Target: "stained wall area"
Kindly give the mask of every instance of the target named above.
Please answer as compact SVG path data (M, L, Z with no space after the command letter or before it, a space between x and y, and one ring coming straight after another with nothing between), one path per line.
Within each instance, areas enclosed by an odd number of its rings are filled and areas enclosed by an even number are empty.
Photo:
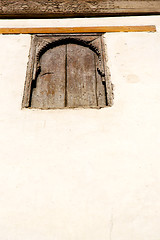
M159 166L160 152L159 148L160 142L160 70L160 16L139 17L108 18L37 20L1 20L0 25L6 27L15 26L19 27L54 26L87 26L122 25L136 25L155 24L157 28L157 33L108 33L104 34L108 59L107 63L111 76L111 80L114 85L114 102L113 106L100 109L48 110L21 109L22 100L31 36L27 35L0 35L1 54L0 61L0 161L0 239L9 240L90 240L126 240L130 239L143 240L159 240L160 232L159 226L160 216L160 181Z

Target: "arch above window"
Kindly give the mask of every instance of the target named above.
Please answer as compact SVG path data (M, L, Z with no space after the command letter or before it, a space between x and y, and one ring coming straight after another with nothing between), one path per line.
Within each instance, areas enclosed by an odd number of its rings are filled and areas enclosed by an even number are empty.
M50 35L36 35L32 37L29 59L25 85L22 107L27 107L43 109L68 108L88 107L95 108L100 108L108 105L107 88L107 76L105 68L103 44L101 34L72 34L68 35L64 34L58 35Z

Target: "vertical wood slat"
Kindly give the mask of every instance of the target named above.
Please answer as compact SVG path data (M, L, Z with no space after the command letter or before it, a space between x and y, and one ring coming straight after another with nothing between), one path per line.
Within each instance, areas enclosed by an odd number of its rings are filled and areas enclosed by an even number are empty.
M100 73L104 73L104 66L103 61L102 50L101 37L98 38L93 41L92 42L93 45L96 46L99 51L100 55L100 59L95 53L95 71L97 82L97 99L98 105L99 107L103 107L106 106L106 95L105 88L104 84L105 82L105 78L100 75ZM103 80L104 82L102 82Z
M34 68L35 60L36 44L37 40L36 42L36 36L32 36L31 39L31 46L29 54L29 61L27 67L26 79L25 80L24 93L22 103L22 108L29 107L30 101L31 90L32 80Z
M68 103L67 94L68 94L67 87L67 45L66 43L65 49L66 53L65 58L65 106L66 108Z
M64 45L62 45L51 49L50 49L41 57L40 62L41 68L41 72L37 79L36 88L33 88L33 90L31 102L31 107L36 108L41 108L45 109L52 108L64 108L65 106L65 68L66 50Z
M95 70L95 64L94 55L95 53L91 50L89 48L74 44L68 44L67 51L67 99L68 107L97 107L96 93L95 91L96 87Z

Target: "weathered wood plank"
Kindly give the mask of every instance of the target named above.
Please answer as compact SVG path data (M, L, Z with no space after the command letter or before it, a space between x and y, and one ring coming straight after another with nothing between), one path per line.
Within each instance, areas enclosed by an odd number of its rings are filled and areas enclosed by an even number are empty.
M94 57L95 53L91 50L89 48L78 45L72 44L68 44L67 47L67 106L72 108L75 107L96 107L97 105L96 79L95 74L95 62Z
M42 56L40 60L41 71L36 81L36 85L33 89L31 103L31 107L34 108L40 108L44 109L53 108L64 108L65 106L65 68L66 52L65 45L61 45L52 49L50 49L45 53Z
M96 69L95 67L96 83L97 101L99 107L103 107L107 105L106 90L105 88L106 86L104 66L104 61L102 54L102 50L101 37L100 37L91 42L93 43L92 44L98 48L100 53L100 59L95 53L95 63Z
M156 14L160 13L160 0L76 0L78 1L70 0L26 0L0 0L0 17L6 17L28 18L57 17L61 17L92 16L98 16L119 15L123 15L146 14Z
M32 36L31 41L31 45L32 47L30 48L29 57L30 61L28 62L27 69L27 73L25 82L24 91L23 99L22 104L22 108L29 107L30 100L31 86L32 82L31 80L33 77L34 66L35 58L36 45L37 41L35 40L37 40L36 36Z
M45 28L47 27L41 28L0 28L0 34L36 34L55 33L87 33L102 32L100 33L109 32L156 32L156 28L155 25L146 25L142 26L107 26L89 27L57 27L53 28L51 27Z

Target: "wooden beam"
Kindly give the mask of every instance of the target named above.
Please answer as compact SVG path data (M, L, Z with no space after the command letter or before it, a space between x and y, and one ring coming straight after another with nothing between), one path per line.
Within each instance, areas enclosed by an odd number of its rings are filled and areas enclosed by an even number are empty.
M0 3L0 18L40 18L75 17L107 16L122 15L137 15L156 14L160 14L160 0L86 0L43 0L1 0Z
M34 28L30 27L31 28L0 28L0 34L34 34L59 33L90 33L99 32L103 33L108 32L156 32L156 27L153 25L147 25L145 26L113 26L85 27L47 27L43 27L37 28L39 27Z

